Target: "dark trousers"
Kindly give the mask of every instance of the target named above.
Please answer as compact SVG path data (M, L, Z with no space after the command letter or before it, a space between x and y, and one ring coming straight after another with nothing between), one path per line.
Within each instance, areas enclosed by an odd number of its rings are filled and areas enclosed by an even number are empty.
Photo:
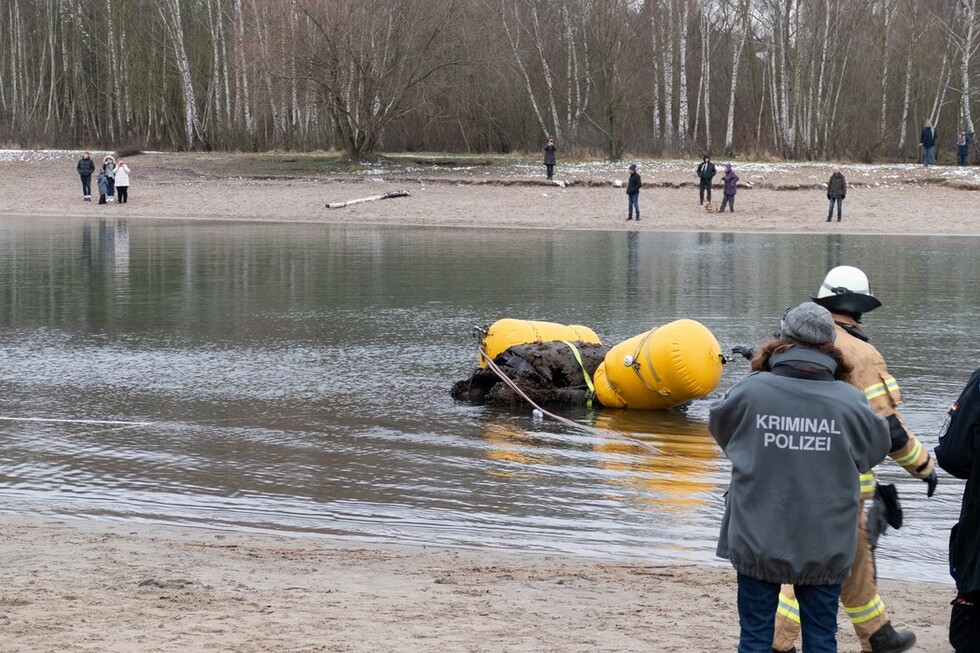
M640 220L640 213L638 201L638 193L628 195L628 219L632 219L634 210L635 209L636 216L636 220Z
M83 193L83 197L89 197L91 194L91 174L86 175L80 175Z
M967 166L968 164L968 154L958 154L958 159L960 167L961 166Z
M119 204L120 203L126 203L128 199L128 186L118 186L115 188Z
M553 177L554 164L545 164L547 176L548 181L549 179L550 181Z
M976 605L980 595L972 595L968 597L958 596L952 603L949 631L949 641L956 653L980 653L980 606Z
M103 193L104 194L100 194L98 203L101 205L101 204L105 204L107 203L107 199L105 194Z
M723 197L722 203L720 207L719 212L724 212L727 203L730 209L730 212L734 212L735 196L725 194Z
M705 199L705 195L707 195L707 201L710 202L711 200L711 179L700 178L699 189L699 195L700 203L704 204Z
M834 206L836 202L837 208L837 220L840 221L842 212L842 204L843 198L829 198L829 204L827 220L830 221L834 210Z
M740 623L740 636L737 653L771 653L780 585L759 580L742 574L738 574L737 604ZM808 653L837 653L837 615L841 584L820 586L796 586L796 598L800 605L800 615L802 627L802 647Z
M107 177L107 197L113 197L114 193L115 183L113 178Z

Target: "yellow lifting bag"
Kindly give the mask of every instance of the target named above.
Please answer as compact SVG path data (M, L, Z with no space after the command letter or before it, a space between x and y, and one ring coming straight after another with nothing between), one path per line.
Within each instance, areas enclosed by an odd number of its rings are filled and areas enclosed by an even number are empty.
M601 345L601 340L591 328L579 325L564 325L552 322L523 320L508 318L497 320L488 330L481 344L483 350L491 360L512 346L540 342L559 341L563 340ZM486 361L481 357L479 363L481 367L486 367Z
M623 341L610 349L594 375L594 382L597 398L603 406L614 408L647 409L665 409L707 395L715 388L721 377L723 361L720 344L711 332L699 322L689 319L680 319Z

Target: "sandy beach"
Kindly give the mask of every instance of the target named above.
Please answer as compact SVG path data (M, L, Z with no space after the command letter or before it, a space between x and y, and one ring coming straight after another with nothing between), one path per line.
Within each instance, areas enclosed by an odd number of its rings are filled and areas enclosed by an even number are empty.
M1 514L0 652L69 651L308 651L369 652L734 651L738 633L734 571L720 560L717 565L669 564L532 554L518 551L449 549L355 542L284 534L245 533L138 523L89 521ZM694 161L638 162L646 185L641 195L642 222L625 222L625 161L621 164L558 164L557 177L564 185L547 184L533 161L489 165L484 161L432 162L410 159L351 172L319 171L300 155L143 154L125 159L132 169L129 205L82 203L74 152L6 152L0 153L0 172L8 181L0 215L86 218L255 220L339 224L596 230L681 230L902 235L980 235L976 206L980 177L973 169L842 165L849 184L842 223L825 222L827 207L823 186L830 174L829 164L735 164L742 181L734 214L707 213L698 203ZM919 639L915 651L950 652L946 639L952 585L881 581L881 592L896 626L913 627ZM411 196L329 210L325 204L376 195L406 189ZM839 636L842 651L861 650L852 630L842 615Z

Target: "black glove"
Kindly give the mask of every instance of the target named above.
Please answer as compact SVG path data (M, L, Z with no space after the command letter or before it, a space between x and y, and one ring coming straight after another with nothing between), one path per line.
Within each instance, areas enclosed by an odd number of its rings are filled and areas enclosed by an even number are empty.
M738 354L742 355L745 359L750 360L752 359L755 353L755 348L747 346L735 346L731 350L733 354Z
M924 482L928 484L927 493L927 497L931 498L935 491L938 484L938 478L937 474L934 469L929 475L921 479Z

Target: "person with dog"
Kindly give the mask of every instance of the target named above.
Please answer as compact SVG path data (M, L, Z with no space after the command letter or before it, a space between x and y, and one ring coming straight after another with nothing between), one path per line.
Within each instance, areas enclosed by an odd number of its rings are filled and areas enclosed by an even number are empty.
M641 178L637 171L637 166L634 164L629 164L629 176L626 193L628 197L628 216L627 221L634 220L633 216L634 208L636 215L635 220L640 222L640 213L638 201L638 197L642 183Z
M699 200L702 207L705 202L705 195L707 195L707 201L711 203L711 189L712 181L717 172L716 168L709 155L705 155L702 162L696 169L696 173L699 179Z
M829 201L828 215L826 221L830 223L834 209L835 203L837 208L837 222L841 222L842 207L842 203L846 195L846 181L841 172L839 167L834 167L833 172L827 184L827 197Z
M883 460L889 451L888 423L872 410L862 392L842 379L851 371L835 341L839 338L830 311L812 301L787 310L780 323L779 337L760 347L752 359L752 372L709 407L708 429L731 462L731 473L716 555L730 560L737 573L737 605L740 627L738 653L771 653L781 584L795 585L801 619L804 650L808 653L836 653L837 608L843 582L848 578L855 555L861 476Z
M731 163L725 163L725 174L723 178L723 200L718 212L723 213L727 204L730 208L730 212L734 212L734 206L737 187L737 183L739 179L738 175L734 173Z
M954 477L967 480L958 521L951 531L949 545L949 560L950 572L955 581L957 594L952 604L948 638L956 653L980 653L980 548L980 427L980 369L976 369L949 411L939 436L939 444L935 451L937 463Z

